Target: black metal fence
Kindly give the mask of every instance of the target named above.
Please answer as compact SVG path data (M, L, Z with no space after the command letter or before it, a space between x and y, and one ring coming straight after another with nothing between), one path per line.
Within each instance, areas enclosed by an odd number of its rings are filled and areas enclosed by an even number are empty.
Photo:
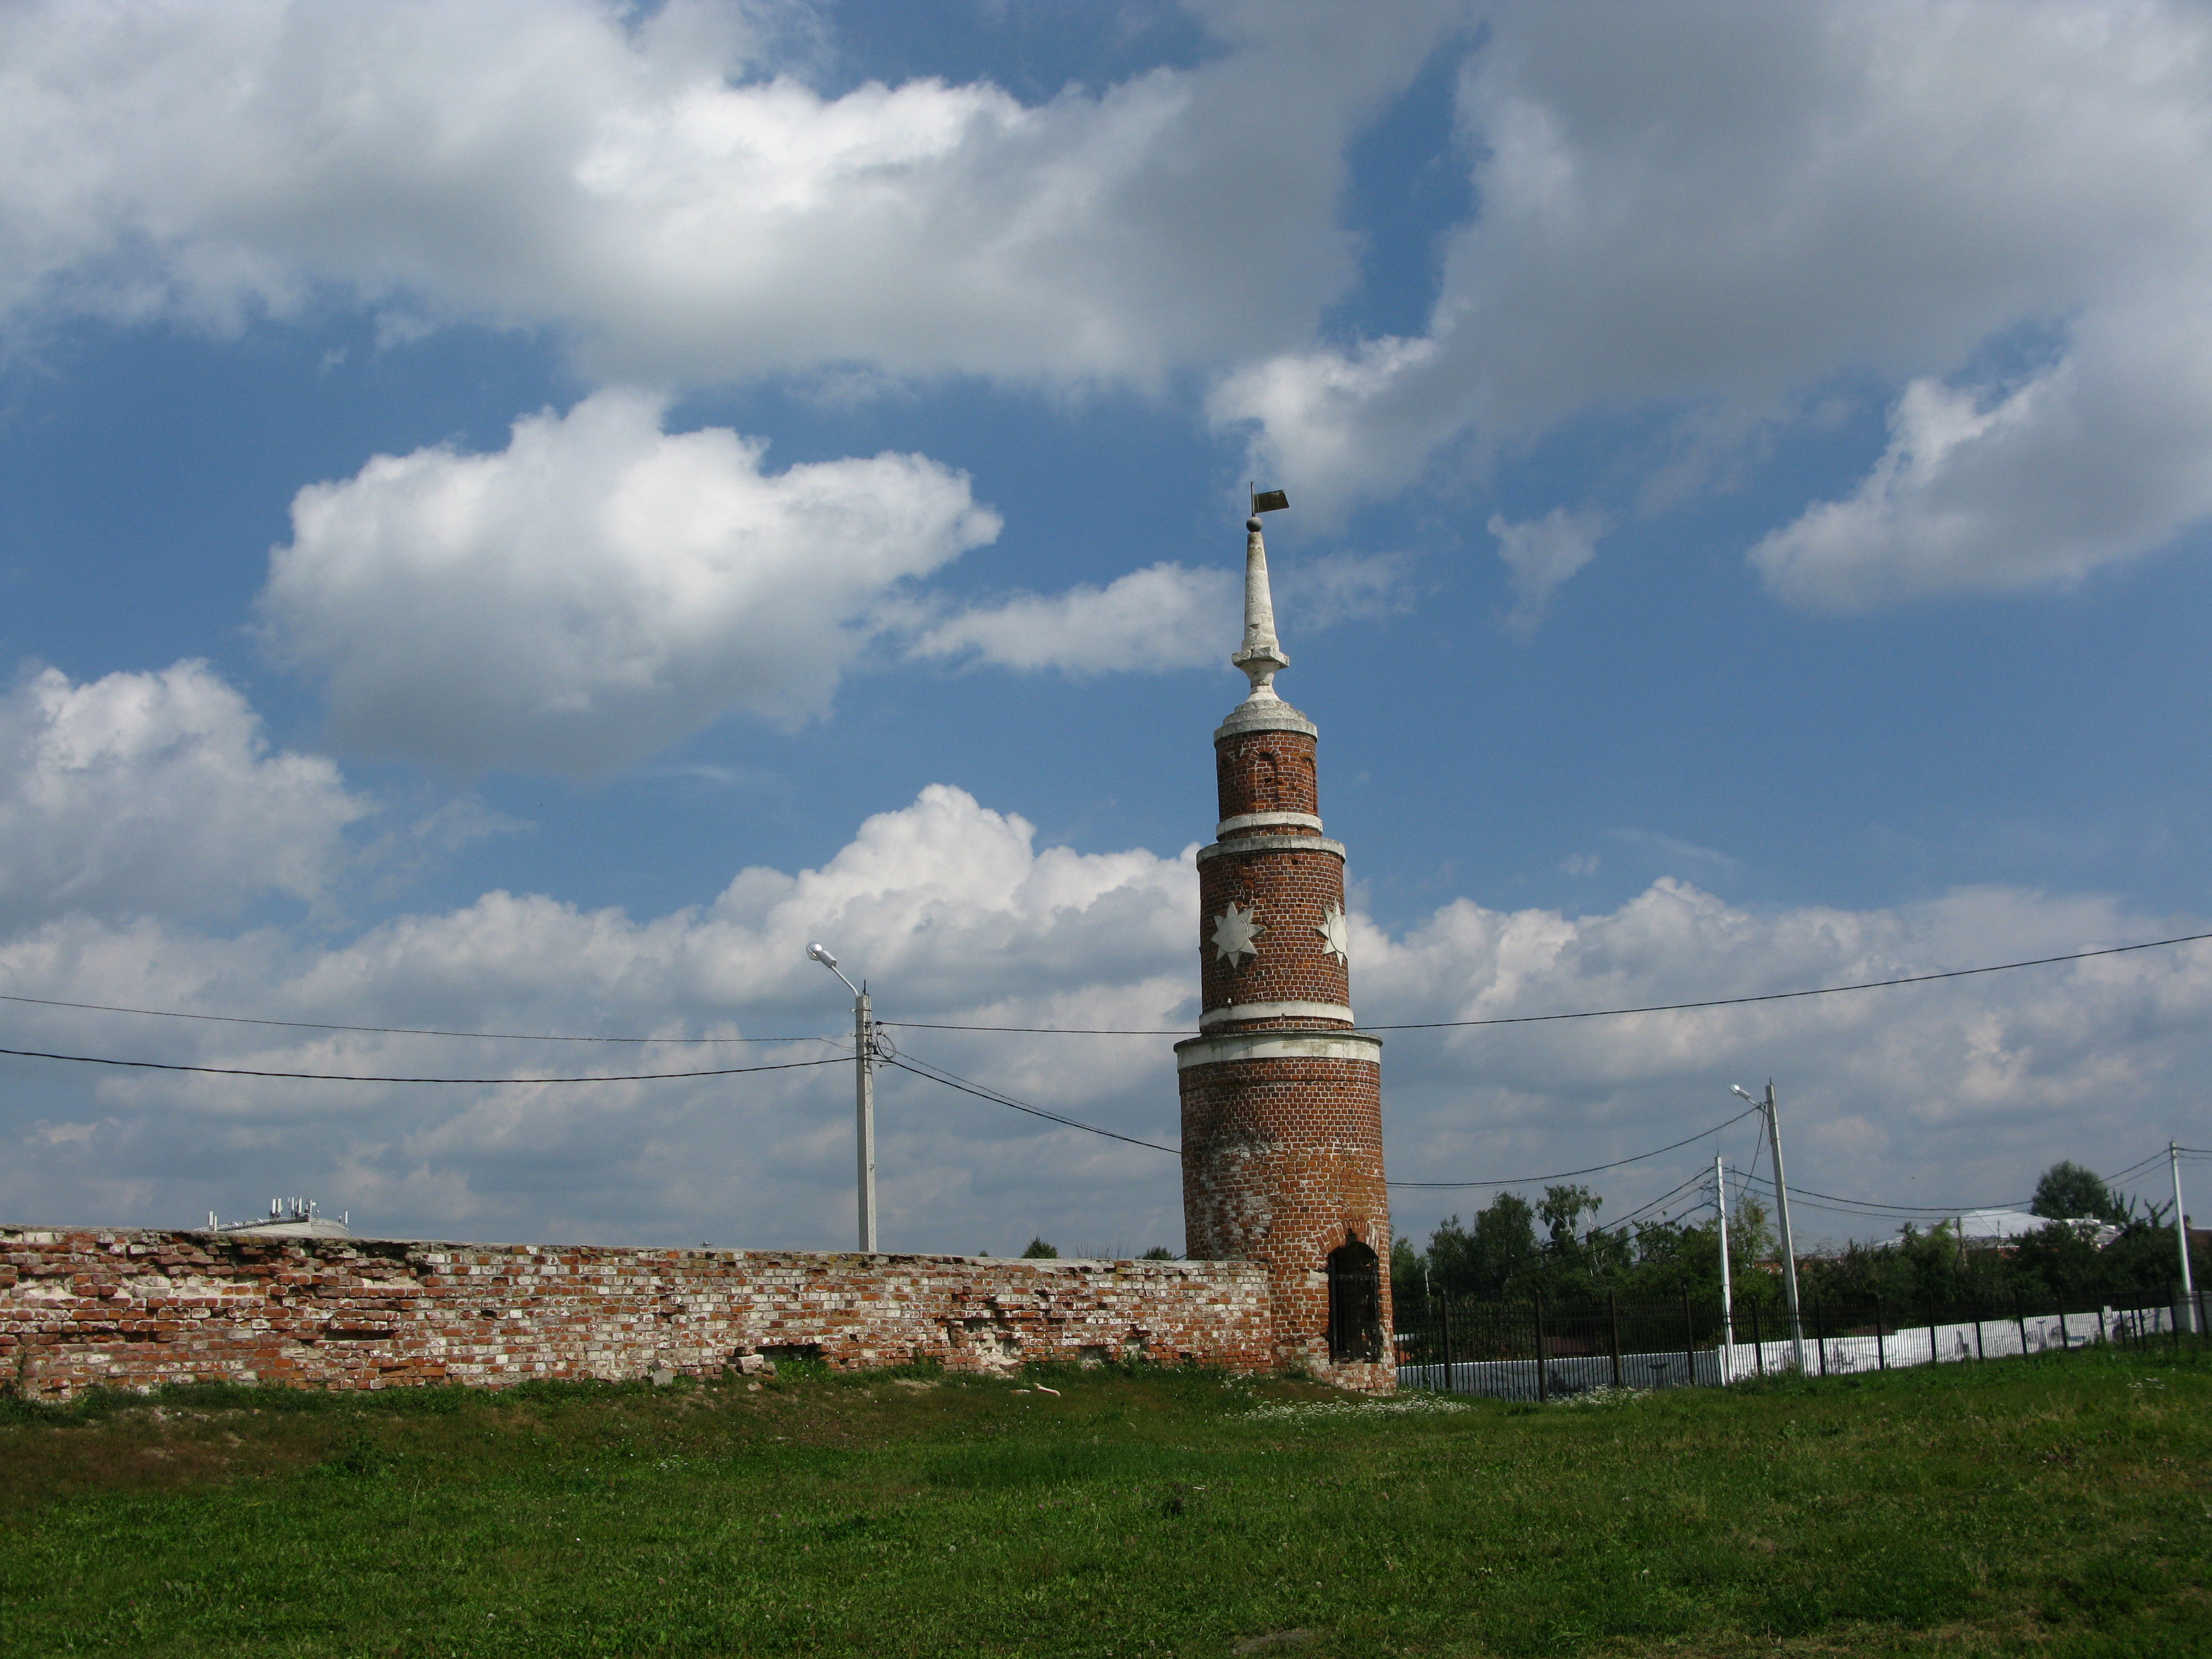
M1400 1387L1542 1401L1599 1389L1712 1386L1796 1370L1820 1376L1987 1359L2088 1346L2207 1340L2206 1295L2199 1287L2191 1306L2177 1286L2160 1300L2094 1304L2059 1297L2000 1306L1981 1303L1828 1304L1808 1299L1796 1332L1782 1310L1752 1303L1725 1321L1719 1302L1684 1296L1678 1302L1558 1304L1437 1299L1400 1305L1394 1340Z

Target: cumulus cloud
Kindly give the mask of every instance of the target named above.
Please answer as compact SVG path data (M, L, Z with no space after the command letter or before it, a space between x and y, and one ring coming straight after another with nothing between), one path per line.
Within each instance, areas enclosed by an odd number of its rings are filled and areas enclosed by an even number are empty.
M2212 89L2212 19L2188 6L1893 3L1748 9L1729 3L1641 9L1504 5L1462 76L1458 101L1480 215L1451 236L1431 325L1420 337L1290 349L1241 368L1217 387L1211 409L1224 426L1249 425L1259 471L1304 479L1310 498L1388 495L1445 457L1485 459L1583 413L1669 407L1708 434L1790 419L1836 381L1899 386L1892 447L1854 497L1816 507L1758 550L1757 566L1785 599L1826 607L2059 580L2156 548L2212 508L2212 356L2197 301L2212 272L2212 138L2200 116Z
M819 713L870 635L866 613L890 589L996 536L999 519L971 500L967 479L919 456L889 454L764 471L763 445L724 428L666 434L655 398L605 391L571 409L519 420L505 451L467 455L443 447L374 459L352 478L304 489L293 502L293 540L274 551L261 613L272 652L325 686L336 733L349 743L465 769L510 765L588 775L617 769L734 707L787 723Z
M1559 507L1539 519L1512 524L1501 514L1492 514L1486 527L1498 544L1498 555L1508 568L1517 602L1504 620L1510 629L1527 635L1540 623L1556 589L1590 562L1603 526L1600 515L1571 514Z
M54 919L0 940L0 992L87 1001L356 1024L760 1041L711 1047L497 1042L119 1018L11 1005L20 1046L285 1070L556 1076L842 1060L849 1025L844 992L803 954L824 939L891 1021L1174 1031L1194 1020L1195 879L1190 856L1038 848L1030 825L942 785L873 818L818 869L744 869L712 901L655 918L498 891L457 909L398 917L343 942L262 931L229 939L151 920ZM2207 1127L2193 1081L2211 1060L2212 951L2198 945L1908 989L1577 1023L1390 1033L1384 1057L1389 1154L1401 1177L1481 1180L1578 1167L1656 1146L1729 1115L1728 1085L1776 1077L1790 1115L1793 1173L1817 1190L1933 1205L2017 1197L2060 1156L2112 1167ZM303 1188L372 1227L459 1237L691 1240L835 1248L849 1237L850 1091L842 1066L661 1082L432 1089L124 1073L86 1079L40 1062L0 1060L0 1209L25 1218L177 1222ZM2202 921L2130 915L2103 898L1980 888L1899 908L1752 911L1670 878L1607 913L1493 909L1462 898L1396 932L1353 915L1354 1000L1374 1024L1499 1018L1808 988L2202 930ZM1040 1228L1065 1247L1176 1243L1181 1200L1175 1159L1011 1114L891 1068L882 1076L879 1137L886 1238L896 1248L1013 1250ZM899 1024L895 1043L929 1064L1122 1133L1173 1144L1176 1112L1170 1036L999 1036ZM1598 1182L1616 1212L1682 1180L1711 1146ZM1470 1196L1402 1190L1399 1224L1418 1233ZM1838 1236L1868 1224L1812 1214L1804 1230ZM1738 1124L1719 1150L1747 1159L1754 1136Z
M21 6L0 29L0 307L231 320L255 307L289 311L319 284L340 286L420 325L454 317L564 330L597 374L618 380L699 380L860 364L893 373L1150 381L1179 363L1215 363L1302 337L1353 274L1353 242L1334 220L1346 138L1464 17L1461 0L1425 0L1358 16L1319 2L1198 8L1216 48L1206 62L1027 106L994 85L924 79L824 94L774 26L788 9L676 3L642 21L588 0L454 0L443 5L339 8L264 0L216 7L181 3L130 7Z
M230 911L266 894L281 894L311 903L321 899L346 859L344 831L370 805L345 788L336 768L323 757L270 751L259 720L241 696L203 662L185 661L156 673L116 673L82 684L51 668L29 676L0 700L0 927L76 911L109 916L144 910L177 917Z
M921 626L908 650L915 658L962 660L1028 671L1053 669L1079 678L1112 672L1152 672L1224 665L1237 641L1242 614L1242 573L1223 567L1196 569L1164 562L1121 577L1103 587L1084 584L1054 595L1022 593L965 608ZM1404 556L1344 554L1297 561L1277 571L1273 587L1294 629L1314 634L1345 622L1378 619L1410 607L1413 586Z
M1751 559L1773 592L1805 608L1852 611L1944 592L2018 589L2074 583L2097 569L2162 545L2212 511L2212 332L2192 302L2154 315L2104 311L2075 324L2064 357L2014 389L1914 380L1891 411L1889 447L1851 496L1816 505L1753 548Z
M1084 584L1057 595L1016 594L996 603L969 608L927 628L912 645L913 654L925 658L963 658L1024 670L1056 668L1078 677L1114 670L1182 668L1225 661L1240 602L1239 578L1224 568L1196 570L1164 562L1123 576L1103 588Z

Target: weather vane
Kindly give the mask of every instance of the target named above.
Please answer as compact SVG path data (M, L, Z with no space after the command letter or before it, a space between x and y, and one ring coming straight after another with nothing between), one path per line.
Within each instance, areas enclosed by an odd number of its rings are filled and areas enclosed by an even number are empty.
M1288 505L1285 492L1280 489L1274 489L1265 492L1257 491L1255 484L1247 483L1250 494L1250 514L1254 516L1271 511L1286 510Z

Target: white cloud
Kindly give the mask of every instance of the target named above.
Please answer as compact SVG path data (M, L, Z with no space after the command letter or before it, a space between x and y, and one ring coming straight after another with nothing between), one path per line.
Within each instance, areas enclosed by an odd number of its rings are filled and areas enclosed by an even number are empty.
M2158 548L2212 507L2212 351L2198 301L2212 273L2212 18L2191 6L1882 0L1820 7L1503 5L1461 81L1460 106L1480 214L1451 237L1431 326L1420 337L1287 350L1224 379L1211 406L1221 424L1251 423L1258 470L1300 479L1316 506L1390 493L1448 457L1484 461L1579 414L1672 408L1689 438L1790 419L1834 383L1903 385L1891 450L1854 498L1813 509L1759 550L1761 572L1792 603L1844 607L1941 591L2005 589L2061 579ZM2048 343L2051 361L2024 376L2016 365L2024 337Z
M1227 665L1242 624L1241 574L1224 567L1194 569L1164 562L1118 578L1103 589L1085 583L1054 595L1018 593L922 623L909 650L915 658L963 659L1025 671L1055 669L1079 678L1111 672L1156 672ZM1347 621L1378 619L1410 607L1412 589L1407 557L1388 555L1328 555L1289 563L1275 573L1274 586L1285 622L1295 630L1311 635Z
M321 899L346 857L343 830L370 808L343 787L336 767L322 757L270 752L259 720L241 696L201 662L185 661L157 673L116 673L79 684L53 668L33 673L0 699L0 927L77 911L110 916L144 910L174 916L228 912L267 893L313 902Z
M1356 15L1329 3L1201 7L1217 50L1197 68L1151 70L1094 94L1073 88L1034 107L987 83L866 84L834 98L812 89L776 32L789 9L675 3L645 21L587 0L447 0L447 4L337 8L252 0L216 7L179 2L119 8L58 3L15 8L0 31L0 308L232 321L258 307L287 312L321 284L391 306L402 329L458 317L562 330L603 377L660 382L866 365L890 372L1152 382L1180 363L1216 363L1301 337L1353 275L1352 241L1334 222L1346 139L1464 15L1460 0L1427 0Z
M1753 547L1750 558L1778 595L1809 609L1856 610L1943 592L2016 589L2074 583L2095 570L2163 545L2212 511L2212 336L2193 298L2150 315L2106 309L2075 325L2064 358L2015 388L1954 387L1928 378L1910 382L1892 413L1890 446L1852 496L1817 505Z
M1486 527L1498 542L1499 556L1507 566L1517 601L1504 620L1508 629L1526 635L1533 632L1541 620L1557 588L1590 562L1604 524L1600 514L1571 513L1557 507L1541 518L1512 524L1501 514L1492 514Z
M1123 575L1103 588L1084 584L1052 597L1022 592L993 604L971 607L927 627L913 644L912 653L923 658L966 658L1021 670L1054 668L1078 677L1113 671L1178 669L1225 662L1235 644L1235 625L1241 614L1238 579L1224 568L1193 570L1172 562L1163 562Z
M293 504L293 541L275 550L262 605L266 636L277 657L324 683L337 733L349 743L463 769L510 765L586 774L617 769L734 707L783 722L819 713L870 636L867 611L892 588L996 536L998 517L971 501L967 480L921 457L887 454L763 471L763 446L723 428L665 434L657 400L605 391L571 409L519 420L505 451L474 456L441 447L374 459L353 478L302 489Z
M1188 1026L1194 1011L1195 879L1188 857L1036 848L1030 825L942 786L874 818L817 870L746 869L712 902L648 920L501 891L455 910L397 918L344 942L260 931L229 939L151 921L53 920L0 942L0 992L129 1006L452 1030L830 1038L702 1048L515 1044L125 1019L9 1004L18 1046L262 1068L471 1075L678 1070L823 1057L848 1028L844 991L802 953L823 938L893 1021L1150 1029ZM1794 1176L1814 1189L1932 1204L2016 1197L2061 1156L2109 1168L2209 1128L2194 1080L2211 1060L2212 954L2201 945L1903 989L1619 1019L1390 1034L1385 1053L1386 1125L1395 1170L1411 1179L1485 1178L1575 1168L1656 1146L1729 1113L1729 1084L1777 1078L1790 1117ZM0 1211L27 1219L176 1223L301 1188L372 1226L471 1237L690 1240L835 1248L849 1237L850 1091L837 1066L687 1081L441 1089L75 1073L11 1060L0 1099ZM1898 909L1748 911L1669 878L1608 913L1500 912L1461 899L1395 935L1354 915L1354 1000L1370 1023L1488 1018L1789 990L2014 959L2202 929L2201 921L2131 915L2100 897L1972 889ZM1016 1249L1037 1229L1062 1244L1176 1243L1180 1178L1173 1158L1039 1123L890 1070L882 1079L880 1151L887 1240L896 1248ZM1145 1139L1174 1139L1176 1102L1170 1037L998 1036L898 1026L901 1048L1039 1104ZM1597 1180L1614 1213L1682 1180L1711 1146ZM1396 1212L1412 1231L1483 1196L1401 1190ZM1747 1157L1751 1127L1739 1124L1721 1150ZM1810 1215L1814 1237L1850 1224Z

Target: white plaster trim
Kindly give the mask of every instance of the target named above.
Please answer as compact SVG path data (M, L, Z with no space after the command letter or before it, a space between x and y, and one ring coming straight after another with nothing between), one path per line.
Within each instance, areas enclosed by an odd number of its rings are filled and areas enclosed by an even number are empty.
M1288 704L1273 698L1264 701L1252 699L1238 706L1214 732L1215 741L1255 731L1277 730L1297 732L1318 738L1318 726Z
M1378 1064L1382 1039L1365 1033L1350 1032L1322 1036L1280 1031L1195 1037L1176 1044L1178 1071L1232 1061L1280 1058L1340 1060Z
M1322 819L1316 815L1286 812L1258 812L1241 815L1223 820L1217 825L1217 839L1231 837L1240 830L1262 827L1295 827L1309 829L1319 833L1324 827Z
M1200 1016L1200 1028L1240 1020L1290 1018L1316 1018L1338 1019L1349 1024L1355 1017L1349 1006L1319 1001L1288 1000L1237 1004L1204 1012Z
M1200 848L1195 857L1199 864L1218 856L1288 852L1305 853L1320 852L1344 860L1346 851L1342 842L1319 836L1255 836L1214 842Z

